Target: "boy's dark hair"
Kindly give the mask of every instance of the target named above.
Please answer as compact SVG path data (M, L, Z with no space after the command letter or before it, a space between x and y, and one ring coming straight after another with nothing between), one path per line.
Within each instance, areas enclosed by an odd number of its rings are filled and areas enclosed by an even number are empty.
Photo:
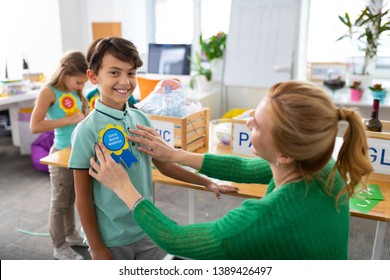
M143 63L135 46L133 43L126 39L118 37L108 37L97 39L92 42L88 49L86 58L88 66L96 75L101 67L102 59L106 53L109 53L119 60L129 62L134 64L134 67L138 68L142 66Z

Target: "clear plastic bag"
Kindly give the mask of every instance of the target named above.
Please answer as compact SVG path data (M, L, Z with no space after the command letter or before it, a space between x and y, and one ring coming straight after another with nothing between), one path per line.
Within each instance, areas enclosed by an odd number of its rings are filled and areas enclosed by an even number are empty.
M184 87L179 81L171 79L166 79L160 81L156 86L154 90L143 100L135 105L138 109L148 114L161 115L166 116L179 117L183 117L193 113L201 110L202 106L200 102L195 100L191 99L189 95L189 91L188 87Z

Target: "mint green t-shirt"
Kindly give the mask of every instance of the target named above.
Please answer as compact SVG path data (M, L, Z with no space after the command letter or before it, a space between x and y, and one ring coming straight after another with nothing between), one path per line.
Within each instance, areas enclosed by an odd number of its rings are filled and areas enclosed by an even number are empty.
M136 124L152 127L150 120L144 113L138 110L129 108L127 103L124 111L116 110L101 103L100 98L96 100L94 110L81 122L77 126L72 135L71 141L72 145L72 150L69 162L69 168L76 169L89 169L90 165L90 158L95 155L94 145L103 139L104 132L113 127L121 129L129 136L128 128L136 129ZM133 216L126 205L111 191L96 180L91 178L93 186L93 197L98 226L101 237L107 247L121 246L133 243L143 238L145 234L141 228L134 221ZM151 201L153 192L152 187L152 164L150 156L139 152L137 148L138 144L126 140L129 149L135 157L138 160L128 168L122 163L125 168L135 187L142 196ZM113 137L111 143L115 145L115 140Z
M54 91L56 99L55 103L48 108L47 115L49 119L54 120L70 116L76 112L82 112L82 103L80 98L75 91L69 92L62 92L51 86L48 86ZM72 133L76 126L76 124L72 125L68 125L57 128L54 131L55 138L54 139L54 145L57 149L61 150L71 146L70 138Z

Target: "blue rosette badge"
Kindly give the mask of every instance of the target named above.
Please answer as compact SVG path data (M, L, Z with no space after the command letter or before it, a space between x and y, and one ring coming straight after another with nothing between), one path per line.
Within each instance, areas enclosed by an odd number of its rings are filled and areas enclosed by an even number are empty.
M131 164L138 161L131 151L130 151L128 142L126 138L126 134L121 126L116 126L112 124L108 124L105 129L102 129L99 133L99 141L102 142L109 152L114 161L118 163L123 162L127 168L130 168Z

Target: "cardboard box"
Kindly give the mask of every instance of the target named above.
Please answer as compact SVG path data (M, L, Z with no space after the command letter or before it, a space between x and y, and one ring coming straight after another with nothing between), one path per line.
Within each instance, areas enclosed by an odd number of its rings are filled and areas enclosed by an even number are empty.
M189 151L195 151L200 148L204 147L208 148L209 128L209 108L204 108L198 112L191 114L181 118L156 115L149 114L148 115L152 121L153 125L163 138L173 147Z

